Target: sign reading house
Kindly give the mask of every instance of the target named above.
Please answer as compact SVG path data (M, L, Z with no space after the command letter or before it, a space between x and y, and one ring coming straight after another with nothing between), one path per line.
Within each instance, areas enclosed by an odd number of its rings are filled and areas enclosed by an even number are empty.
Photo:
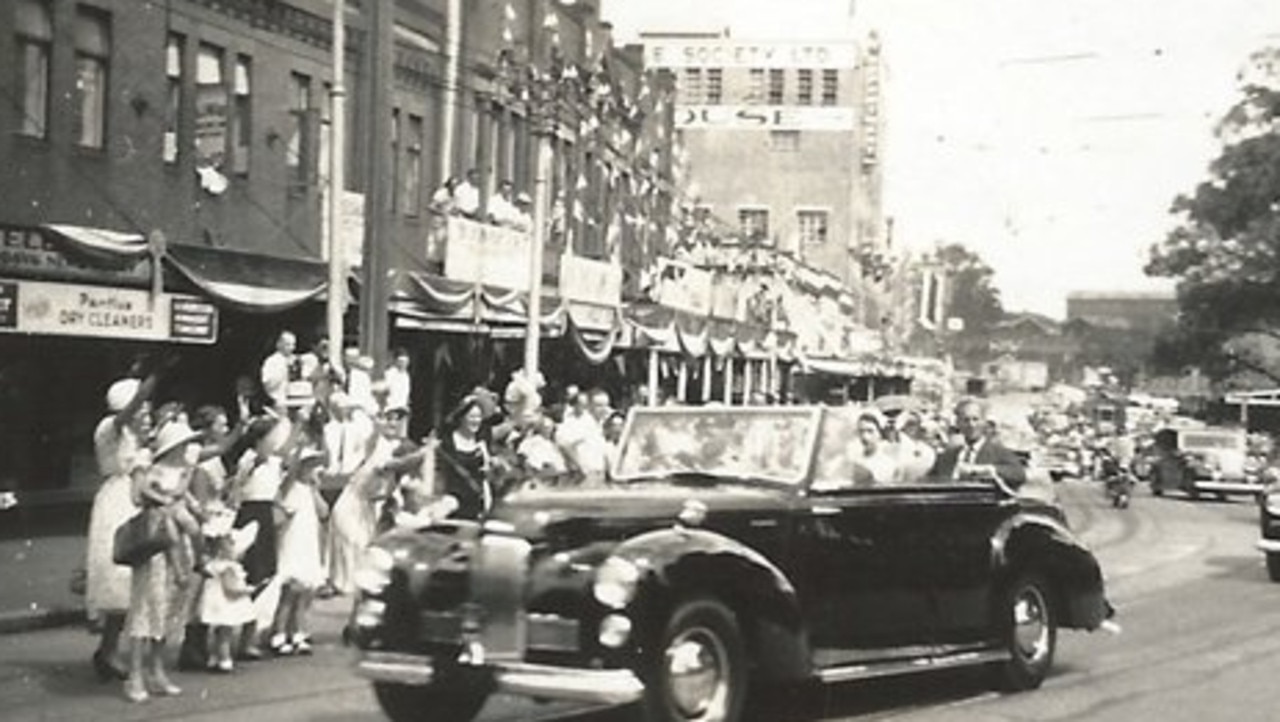
M853 131L856 126L855 108L830 106L686 105L675 108L675 126L682 129L757 130Z
M130 340L211 344L217 340L217 309L210 303L197 297L165 293L153 297L147 291L23 280L19 281L0 281L0 332L91 337Z

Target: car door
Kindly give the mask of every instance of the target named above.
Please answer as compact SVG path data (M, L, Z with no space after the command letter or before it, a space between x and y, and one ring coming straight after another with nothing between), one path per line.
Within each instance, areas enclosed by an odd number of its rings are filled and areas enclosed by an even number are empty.
M929 587L934 611L934 641L944 645L982 640L988 635L994 578L992 562L993 549L992 541L1001 525L1015 514L1020 505L1019 501L990 484L954 482L919 489L917 498L922 509L919 520L928 531L928 538L921 541L930 551L928 558L921 562L920 567Z
M801 571L798 589L810 626L812 642L817 649L847 649L893 647L923 644L930 641L933 616L930 583L924 569L929 565L931 540L936 538L928 528L929 509L913 502L911 490L888 487L810 491L796 510L794 541Z

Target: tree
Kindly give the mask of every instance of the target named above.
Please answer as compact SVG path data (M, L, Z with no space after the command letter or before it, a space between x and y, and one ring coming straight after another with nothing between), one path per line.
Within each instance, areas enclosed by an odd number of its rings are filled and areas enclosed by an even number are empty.
M1210 164L1210 177L1189 193L1176 197L1170 210L1181 217L1181 224L1150 250L1146 272L1150 275L1177 279L1180 323L1176 333L1160 340L1157 363L1200 366L1218 379L1244 370L1270 378L1272 384L1280 382L1280 358L1273 352L1280 337L1280 49L1274 48L1255 52L1238 77L1242 95L1221 120L1216 132L1223 145L1222 153Z
M963 323L963 329L950 335L948 346L953 354L963 360L973 362L986 356L987 334L993 325L1003 319L1004 311L999 291L994 284L994 272L978 254L959 243L941 244L925 257L923 264L943 270L946 299L944 318L959 318Z

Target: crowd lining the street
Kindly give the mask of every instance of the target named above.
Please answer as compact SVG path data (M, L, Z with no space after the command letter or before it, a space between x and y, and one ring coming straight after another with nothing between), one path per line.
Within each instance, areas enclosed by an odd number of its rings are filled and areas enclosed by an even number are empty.
M256 378L238 378L230 410L213 404L192 409L173 399L152 406L157 382L167 369L143 369L110 385L105 398L108 412L95 429L94 446L102 480L91 511L85 574L86 609L101 638L91 661L100 680L122 679L127 700L182 693L166 671L166 642L176 644L180 669L232 673L238 661L312 653L307 614L316 595L353 594L360 555L377 534L398 526L425 526L446 517L478 519L515 485L604 485L616 459L625 416L605 391L568 386L555 404L544 404L542 379L516 372L502 394L480 386L461 399L439 428L417 443L408 438L410 383L407 352L396 350L382 380L371 379L372 361L352 349L344 352L341 367L329 364L325 341L300 354L294 334L284 331ZM971 464L992 466L1014 487L1022 481L1016 460L990 434L979 403L964 402L957 407L956 437L950 437L940 415L912 409L887 414L869 407L858 415L851 485L913 481L931 475L953 476ZM124 527L144 528L159 550L119 563ZM762 394L748 399L753 406L771 402Z

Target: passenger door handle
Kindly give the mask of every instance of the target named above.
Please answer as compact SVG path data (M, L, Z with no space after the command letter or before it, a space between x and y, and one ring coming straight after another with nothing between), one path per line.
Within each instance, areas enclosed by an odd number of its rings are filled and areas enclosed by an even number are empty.
M840 507L825 505L816 505L811 508L811 513L816 516L825 516L838 515L841 511Z

